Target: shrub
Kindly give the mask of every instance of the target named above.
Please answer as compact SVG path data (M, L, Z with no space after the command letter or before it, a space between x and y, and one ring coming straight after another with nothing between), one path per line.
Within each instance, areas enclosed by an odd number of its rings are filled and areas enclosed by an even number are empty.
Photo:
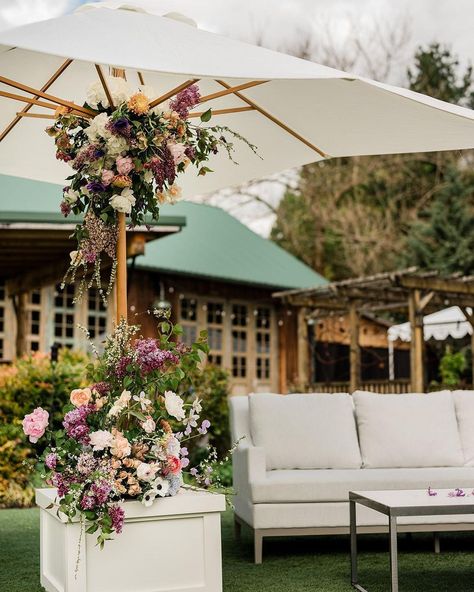
M71 390L83 385L88 358L83 354L64 350L59 353L58 363L51 364L49 357L42 354L37 354L23 358L12 364L0 368L0 507L23 507L31 504L34 493L31 483L33 476L30 461L33 457L33 452L22 430L21 422L25 414L35 407L40 406L51 411L51 425L55 428L60 426L61 410L68 399Z

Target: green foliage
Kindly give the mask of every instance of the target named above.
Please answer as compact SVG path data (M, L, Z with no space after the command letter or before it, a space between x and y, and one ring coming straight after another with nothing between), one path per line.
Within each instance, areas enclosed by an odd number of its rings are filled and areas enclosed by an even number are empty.
M456 386L460 384L462 374L466 368L466 359L463 351L453 352L449 346L446 349L444 354L440 361L439 368L442 384L451 387Z
M468 66L463 74L459 74L459 61L457 57L453 56L448 48L437 43L432 43L425 49L419 46L414 59L414 69L408 68L407 73L410 89L455 104L465 104L472 108L474 104L474 93L472 89L472 65Z
M203 413L203 418L208 419L211 423L211 427L208 433L208 444L216 449L219 458L225 457L231 447L229 425L229 414L228 399L230 390L228 373L223 369L212 364L206 364L202 370L195 370L189 377L190 381L187 385L183 384L184 388L195 392L198 398L202 399Z
M408 265L415 265L421 268L438 271L445 274L459 272L468 275L474 272L474 178L452 168L446 179L446 183L435 195L429 207L419 220L410 225L406 243L406 250L403 256L403 262Z
M83 383L85 366L88 360L85 355L64 350L59 353L58 362L52 365L48 357L39 355L23 358L11 365L3 366L0 371L0 507L21 507L30 505L33 499L33 489L31 485L33 453L22 431L21 422L25 414L30 412L34 407L41 406L49 411L54 428L59 428L61 417L60 411L69 398L70 391Z

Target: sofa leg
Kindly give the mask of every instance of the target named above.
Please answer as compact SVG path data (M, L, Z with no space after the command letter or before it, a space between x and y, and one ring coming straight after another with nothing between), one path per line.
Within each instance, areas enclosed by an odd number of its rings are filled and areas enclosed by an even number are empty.
M433 534L434 548L434 552L437 554L441 553L440 552L440 536L439 532L434 532Z
M259 530L254 530L254 563L257 564L261 564L262 562L262 553L263 541L263 537Z
M242 526L240 522L237 518L238 517L234 516L234 535L236 540L240 541L241 537L241 534Z

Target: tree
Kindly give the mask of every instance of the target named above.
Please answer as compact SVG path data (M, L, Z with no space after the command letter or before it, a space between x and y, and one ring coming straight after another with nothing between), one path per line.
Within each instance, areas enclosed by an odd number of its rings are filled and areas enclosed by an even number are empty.
M414 57L414 69L408 68L407 75L410 89L450 103L474 107L474 93L472 89L472 66L468 65L464 73L460 75L459 70L460 64L458 58L452 55L448 48L437 43L432 43L425 49L419 47Z
M413 264L428 270L436 270L444 274L459 272L468 275L474 273L474 180L472 175L463 174L456 169L452 169L447 177L445 184L435 195L429 207L411 227L406 242L405 260L407 264Z

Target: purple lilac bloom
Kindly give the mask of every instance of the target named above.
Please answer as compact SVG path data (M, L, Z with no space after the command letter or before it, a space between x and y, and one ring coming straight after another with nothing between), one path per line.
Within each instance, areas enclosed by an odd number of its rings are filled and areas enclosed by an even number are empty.
M98 254L95 252L91 250L84 250L83 248L82 253L85 262L89 264L91 264L95 263Z
M96 501L93 495L87 494L85 494L82 498L80 502L80 505L83 510L93 510L96 505Z
M190 462L188 458L184 457L180 459L181 464L181 468L184 469L188 466L189 466Z
M140 339L135 342L135 347L137 354L138 363L143 374L146 374L155 370L163 368L167 362L178 363L179 359L173 352L159 349L155 340L151 338L146 339Z
M197 85L193 84L187 88L177 94L175 98L170 102L170 108L178 113L183 118L187 117L191 108L198 104L201 96Z
M117 505L109 507L108 513L112 521L112 527L119 535L122 531L125 514L123 508Z
M436 496L437 494L437 492L430 487L428 487L428 495L431 496Z
M118 378L121 379L127 374L127 366L132 363L132 359L127 356L123 356L119 361L116 366L115 373Z
M195 148L192 146L187 146L185 150L185 155L192 161L194 160L195 156Z
M66 217L70 214L72 209L71 206L67 202L63 201L62 201L60 205L60 210L64 217Z
M108 383L104 381L103 381L96 383L91 386L91 390L93 391L95 390L100 396L104 396L108 394L110 391L110 387Z
M56 467L58 458L56 453L50 453L46 455L45 460L45 464L47 468L51 469L55 469Z
M111 484L104 480L100 481L92 484L91 488L91 492L96 498L98 504L104 504L107 500L112 489Z
M69 437L70 437L85 445L89 444L89 427L86 421L88 415L95 411L95 406L92 404L88 404L77 408L67 413L64 418L63 425Z
M91 473L97 468L97 459L95 459L92 453L85 452L79 455L76 467L77 471L83 475L87 477Z
M60 498L64 497L69 491L69 485L63 475L59 473L54 473L51 480L52 485L57 488L57 493Z
M92 162L98 159L97 153L99 152L100 148L95 145L88 145L88 146L80 150L76 157L71 161L71 165L73 169L78 170L88 162Z
M197 468L194 467L190 469L190 474L195 477L196 477L198 476L198 472Z

